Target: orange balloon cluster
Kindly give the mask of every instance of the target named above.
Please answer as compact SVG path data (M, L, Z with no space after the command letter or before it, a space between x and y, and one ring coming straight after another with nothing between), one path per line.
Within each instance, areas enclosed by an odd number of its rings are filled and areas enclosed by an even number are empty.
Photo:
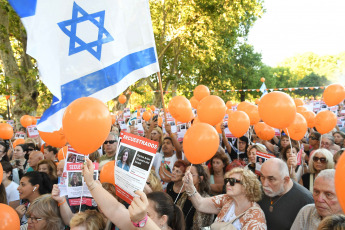
M239 111L243 111L244 112L249 116L250 120L250 125L254 125L260 121L259 111L258 110L258 106L252 104L244 101L240 103L237 110Z
M233 105L234 104L230 101L227 101L226 103L226 107L229 109L231 109Z
M114 160L106 163L102 168L100 174L100 182L103 183L109 183L114 185L115 186L114 170L115 168L115 162Z
M274 128L271 127L263 122L260 122L256 124L255 123L254 128L255 132L260 139L265 140L270 140L275 136L275 132Z
M228 127L230 131L234 136L238 138L243 136L248 130L250 125L250 121L249 117L245 112L241 111L236 111L232 113L231 113L228 120Z
M150 108L152 111L153 113L156 109L156 107L154 105L151 105Z
M55 147L60 148L66 145L67 141L67 140L63 132L62 127L60 130L52 132L47 132L39 131L39 134L43 141L49 145Z
M57 156L59 161L64 160L66 158L68 150L68 146L63 146L65 147L61 148L60 149L58 152Z
M345 153L343 152L338 161L335 173L335 188L337 197L339 202L341 206L343 211L345 212L345 182L344 178L345 172Z
M345 98L345 87L340 84L332 84L328 86L327 87L324 91L323 96L324 102L329 106L334 106L342 102Z
M26 128L27 127L31 125L32 125L32 117L28 115L23 115L20 120L21 125Z
M162 127L163 120L162 117L158 117L158 126Z
M301 106L305 105L304 104L303 100L299 98L295 98L294 100L296 107Z
M199 104L199 102L194 96L190 98L190 102L193 108L196 109L197 109L197 108Z
M287 127L294 121L296 114L296 107L294 102L290 96L282 92L275 91L265 95L262 97L258 106L260 116L263 121L270 126L276 128L282 129Z
M69 144L77 151L82 154L87 155L93 152L99 148L103 143L106 139L109 133L111 126L112 120L108 109L104 103L98 99L89 97L84 97L76 100L71 103L66 109L64 113L62 122L63 128L64 133Z
M308 111L306 110L308 109L303 106L299 106L297 107L296 108L296 112L298 113L302 113Z
M207 87L203 85L198 85L194 90L193 94L196 100L200 101L204 98L210 95L210 91L209 91L208 87Z
M124 104L125 103L127 99L125 95L123 95L123 94L119 96L118 100L120 104Z
M18 215L16 211L11 207L5 204L0 204L0 230L15 230L20 229L20 220Z
M183 146L184 152L186 157L190 163L195 164L200 164L207 161L207 160L211 159L218 149L219 143L219 137L217 132L215 128L208 124L204 123L199 123L195 124L188 129L184 137Z
M337 122L337 116L332 112L328 110L325 110L318 113L315 118L315 127L319 133L324 134L328 133L329 132L336 126Z
M223 100L219 97L214 95L210 95L201 100L198 107L197 111L199 120L202 122L210 124L212 126L214 126L223 120L225 114L227 109Z
M291 139L298 141L302 139L305 135L307 131L308 127L307 126L307 122L306 120L301 114L297 113L295 119L291 125L285 129L283 131L289 135Z
M310 111L306 111L301 113L303 115L307 122L307 126L310 128L313 128L315 125L315 118L316 116L314 112Z
M191 104L189 100L183 96L175 96L170 100L169 105L168 105L171 116L177 120L183 123L186 123L192 120L194 116Z
M145 111L143 114L143 118L145 121L149 121L151 119L152 115L153 114L149 111Z
M0 123L0 138L7 140L11 139L13 136L13 129L11 125L6 123Z

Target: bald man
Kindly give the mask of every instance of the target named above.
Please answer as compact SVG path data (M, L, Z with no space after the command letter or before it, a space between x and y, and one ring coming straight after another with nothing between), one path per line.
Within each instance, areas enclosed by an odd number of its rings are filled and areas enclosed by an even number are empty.
M261 178L264 194L262 200L258 203L262 209L264 211L267 223L267 229L289 230L301 208L310 203L314 203L312 195L307 189L292 180L289 175L289 171L286 163L280 159L276 158L271 158L263 163L261 170Z
M30 166L27 171L28 172L36 170L36 169L38 162L44 159L44 156L42 152L38 151L32 151L30 155L28 161L29 166Z

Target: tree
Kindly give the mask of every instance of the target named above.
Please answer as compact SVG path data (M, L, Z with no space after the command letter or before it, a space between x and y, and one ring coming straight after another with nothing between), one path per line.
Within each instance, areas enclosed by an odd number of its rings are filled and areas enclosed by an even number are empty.
M310 87L327 85L331 82L324 76L321 76L314 73L312 73L303 78L304 79L299 80L298 85L301 87ZM323 89L318 89L314 88L312 89L304 89L296 91L296 94L302 96L314 96L314 97L322 95L323 91Z

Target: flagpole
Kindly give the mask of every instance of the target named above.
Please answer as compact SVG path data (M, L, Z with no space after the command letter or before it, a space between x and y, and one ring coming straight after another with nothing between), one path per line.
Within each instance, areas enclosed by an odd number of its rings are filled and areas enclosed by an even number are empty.
M167 122L166 111L164 99L163 92L162 82L160 74L160 72L157 72L158 77L159 81L160 90L161 94L162 103L164 115L165 120L165 124Z

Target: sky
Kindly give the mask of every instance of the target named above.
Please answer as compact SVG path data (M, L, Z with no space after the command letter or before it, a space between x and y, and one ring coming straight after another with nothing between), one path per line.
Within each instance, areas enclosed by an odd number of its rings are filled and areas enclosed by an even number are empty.
M253 45L256 52L261 52L263 62L268 65L274 67L286 58L307 52L313 52L320 55L333 55L345 51L345 0L264 0L264 7L266 11L263 16L256 21L249 34L248 43Z

